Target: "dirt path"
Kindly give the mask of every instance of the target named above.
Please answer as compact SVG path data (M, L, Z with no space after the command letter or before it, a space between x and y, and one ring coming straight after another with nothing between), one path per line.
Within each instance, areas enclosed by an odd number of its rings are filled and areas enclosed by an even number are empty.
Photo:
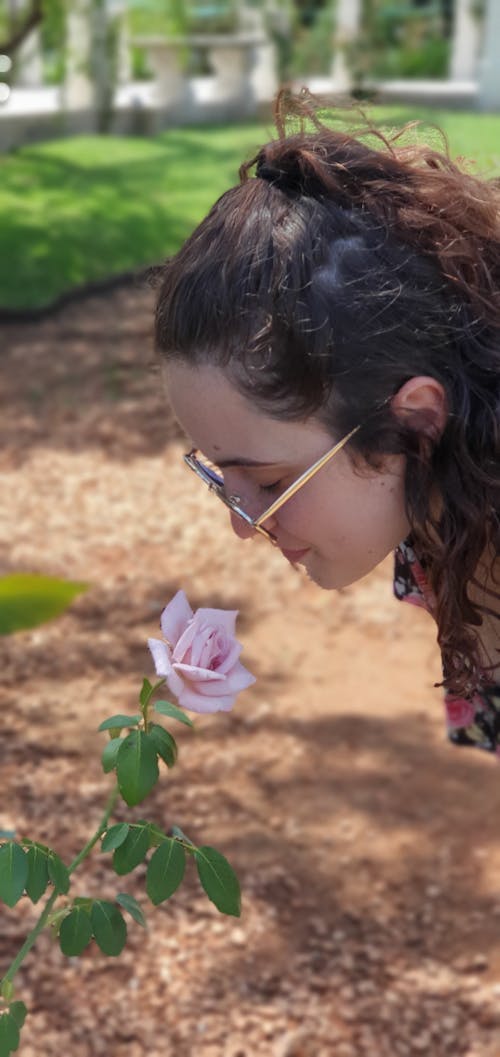
M148 935L131 922L126 951L114 962L93 948L68 964L48 936L40 939L38 963L27 961L19 994L31 1008L19 1057L390 1057L410 1055L500 1057L500 775L494 758L449 746L445 738L440 693L432 687L440 674L432 624L426 615L392 600L390 561L357 586L338 595L319 592L264 543L237 542L212 496L203 497L181 464L182 440L168 412L150 350L151 293L130 288L80 303L39 325L4 327L2 338L1 554L3 570L38 570L86 580L92 587L60 621L0 642L2 748L0 825L53 844L66 860L76 853L97 821L110 783L100 770L98 724L105 715L134 708L140 677L152 673L145 639L155 633L161 608L181 585L192 603L237 608L245 662L259 678L230 714L197 719L196 733L180 731L180 761L147 803L146 816L167 827L175 821L199 843L214 843L238 869L245 906L241 920L222 918L201 893L194 875L163 908L147 910L142 869L120 884L143 902L151 925ZM0 968L19 944L34 913L23 903L0 919ZM116 877L97 853L78 882L78 893L116 893Z

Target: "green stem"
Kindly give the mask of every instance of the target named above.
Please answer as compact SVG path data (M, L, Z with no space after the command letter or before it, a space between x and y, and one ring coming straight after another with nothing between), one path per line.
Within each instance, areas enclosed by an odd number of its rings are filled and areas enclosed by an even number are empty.
M23 945L9 967L1 983L8 981L12 982L14 977L27 955L34 945L39 935L48 922L52 908L60 893L55 889L49 897L37 922L26 938ZM72 862L69 867L69 874L73 873L90 852L106 829L119 794L118 784L116 785L109 796L104 813L97 829L92 837Z
M23 945L9 967L2 981L13 981L14 977L25 958L33 946L46 924L53 906L59 894L57 890L54 890L48 900L36 924L27 937Z
M88 855L101 836L107 828L108 822L113 810L119 795L119 789L117 784L111 792L106 805L105 810L98 828L82 850L75 858L70 865L68 869L70 874L74 872L80 864Z

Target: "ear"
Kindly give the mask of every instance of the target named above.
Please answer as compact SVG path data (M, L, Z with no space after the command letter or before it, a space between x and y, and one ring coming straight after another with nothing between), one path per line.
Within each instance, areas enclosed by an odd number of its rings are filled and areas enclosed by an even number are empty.
M407 381L398 391L392 399L391 404L391 409L401 423L418 432L426 435L433 440L438 440L445 429L448 413L447 397L443 385L431 376L416 376Z

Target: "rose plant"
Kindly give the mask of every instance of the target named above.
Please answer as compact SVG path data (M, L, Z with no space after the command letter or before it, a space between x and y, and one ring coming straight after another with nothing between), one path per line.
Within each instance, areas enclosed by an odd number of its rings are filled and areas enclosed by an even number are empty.
M92 895L74 898L71 894L71 877L99 842L101 852L112 854L111 866L119 877L130 873L149 856L146 874L146 894L154 907L168 899L176 890L184 877L186 857L194 859L202 888L221 913L240 916L240 888L235 872L222 854L208 845L196 846L176 824L166 832L152 820L110 822L119 797L130 807L142 802L158 782L160 762L171 768L177 759L176 739L157 718L166 717L194 726L184 709L205 713L230 710L238 693L256 681L239 660L242 647L235 638L236 612L205 608L193 612L183 591L179 591L162 613L160 622L163 639L148 640L159 680L154 683L144 677L140 691L138 712L132 715L118 714L106 718L98 728L109 735L101 756L103 771L116 777L97 829L68 866L52 848L34 840L0 830L0 901L13 908L25 895L35 905L51 889L37 922L0 981L0 1057L7 1057L17 1050L27 1010L23 1002L15 998L15 976L45 926L53 928L64 956L79 956L93 939L105 955L118 956L126 943L127 927L122 910L143 927L147 924L141 906L131 894L118 892L113 902ZM165 683L178 702L178 706L157 696Z

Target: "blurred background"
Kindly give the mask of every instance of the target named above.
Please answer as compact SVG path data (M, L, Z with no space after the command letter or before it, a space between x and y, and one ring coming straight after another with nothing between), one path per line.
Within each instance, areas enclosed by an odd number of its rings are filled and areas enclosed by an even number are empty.
M499 775L496 759L447 745L434 629L427 615L393 600L391 557L360 583L340 593L320 592L263 541L240 542L231 534L226 513L181 464L185 443L168 405L152 340L155 287L149 270L177 248L219 195L237 181L238 166L273 135L272 103L279 85L312 90L327 120L356 121L359 105L386 132L418 120L409 134L449 149L485 178L500 177L500 3L496 0L184 0L0 0L0 471L0 572L37 572L87 584L87 590L56 620L0 639L0 827L48 843L69 863L99 820L110 780L101 770L99 722L112 712L134 712L141 676L153 674L146 645L164 605L181 586L192 604L238 609L242 660L258 678L230 714L196 719L196 732L179 732L180 760L136 813L167 827L176 823L196 842L220 847L239 873L243 891L242 920L222 918L200 890L193 872L167 905L147 910L143 866L119 882L97 851L76 882L78 894L114 896L118 887L136 895L152 924L147 934L131 921L126 952L112 963L93 946L68 963L48 935L40 937L40 958L26 960L17 993L30 1007L20 1057L290 1057L500 1057ZM0 913L0 970L18 949L38 910L24 901Z

